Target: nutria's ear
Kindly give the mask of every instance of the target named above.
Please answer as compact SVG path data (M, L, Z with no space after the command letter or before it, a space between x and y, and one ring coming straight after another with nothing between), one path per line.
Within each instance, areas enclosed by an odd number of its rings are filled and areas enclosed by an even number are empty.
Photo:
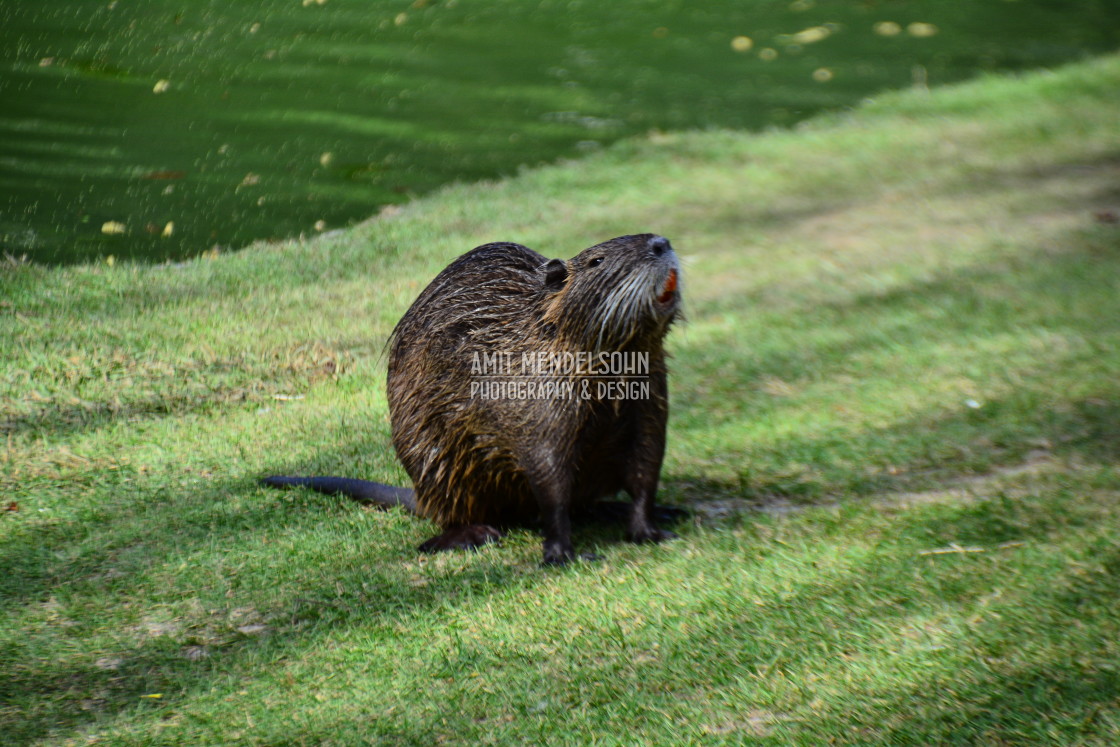
M566 280L568 275L567 267L565 262L559 259L551 259L545 267L545 286L552 290L557 290L561 288Z

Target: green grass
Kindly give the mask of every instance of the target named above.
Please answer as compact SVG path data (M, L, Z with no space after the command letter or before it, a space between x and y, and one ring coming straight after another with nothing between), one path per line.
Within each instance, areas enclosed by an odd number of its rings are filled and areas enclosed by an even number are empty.
M1120 58L1108 57L1049 73L892 95L792 131L669 134L624 142L586 160L531 171L502 182L453 187L347 232L172 265L6 266L0 274L0 496L17 510L0 513L0 731L10 743L474 744L887 743L1114 743L1120 739L1120 376L1120 228L1108 221L1120 211ZM616 528L580 529L576 544L605 558L558 571L539 567L539 538L525 530L480 553L419 557L413 549L433 528L398 512L372 512L326 496L258 489L259 474L325 472L404 482L388 443L382 345L393 324L427 280L459 253L488 240L515 240L562 258L609 236L647 230L669 235L684 259L688 322L671 333L673 409L661 499L698 508L676 542L655 548L624 545Z

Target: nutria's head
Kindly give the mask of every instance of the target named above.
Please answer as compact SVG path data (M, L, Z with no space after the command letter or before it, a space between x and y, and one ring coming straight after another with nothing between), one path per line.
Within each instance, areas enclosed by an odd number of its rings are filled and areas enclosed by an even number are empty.
M558 341L588 351L620 350L627 347L657 347L679 312L681 302L679 261L668 239L652 234L640 234L615 238L587 249L568 261L551 260L542 269L547 297L543 321L555 329Z

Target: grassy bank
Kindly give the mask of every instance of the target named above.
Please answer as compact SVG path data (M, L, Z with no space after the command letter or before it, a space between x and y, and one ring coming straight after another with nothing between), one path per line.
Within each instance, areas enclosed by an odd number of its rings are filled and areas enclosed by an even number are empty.
M621 144L585 161L537 170L503 182L451 188L347 232L168 266L4 267L0 276L0 579L0 730L15 743L509 743L974 742L1115 742L1119 736L1120 465L1120 130L1120 58L1112 57L1045 74L898 94L791 132L670 134ZM481 553L419 558L413 549L433 528L396 512L366 511L337 499L257 489L254 478L269 472L330 472L403 483L389 444L381 344L412 298L454 256L486 240L515 240L561 258L612 235L649 230L669 235L684 258L688 323L671 334L673 410L661 497L698 508L678 541L656 548L619 545L617 529L583 529L575 541L606 559L558 571L539 568L539 538L524 531Z

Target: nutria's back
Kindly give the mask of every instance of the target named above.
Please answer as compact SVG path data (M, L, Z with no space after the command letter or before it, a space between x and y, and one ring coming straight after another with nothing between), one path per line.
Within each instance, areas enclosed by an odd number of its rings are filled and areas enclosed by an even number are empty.
M651 506L662 458L668 409L663 339L679 309L678 262L667 239L645 234L614 239L586 250L567 262L551 260L517 243L481 245L453 262L423 291L395 328L390 343L388 390L394 447L414 483L418 511L445 527L478 523L499 525L541 519L548 526L550 511L565 512L622 489L649 495ZM609 360L631 366L627 371L599 364ZM637 519L637 540L651 539Z

